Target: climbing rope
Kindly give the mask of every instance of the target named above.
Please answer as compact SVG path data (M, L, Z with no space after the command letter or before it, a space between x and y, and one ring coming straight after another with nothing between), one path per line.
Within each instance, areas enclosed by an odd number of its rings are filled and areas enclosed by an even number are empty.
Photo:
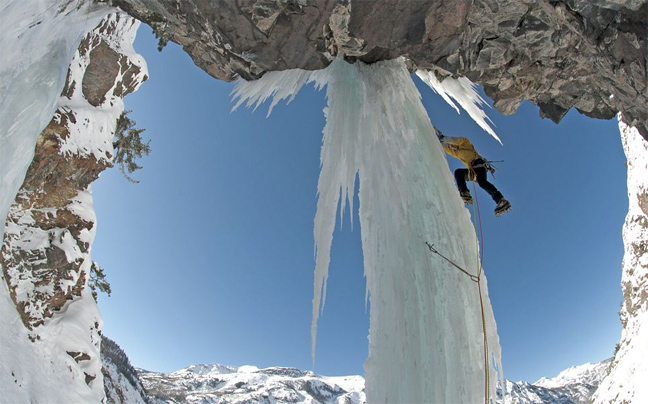
M485 399L485 404L489 404L490 378L490 368L488 356L489 356L488 349L488 342L486 328L486 323L485 314L480 282L478 282L479 293L481 314L482 318L482 325L484 340L484 357L485 379L485 391L484 395Z
M483 239L483 229L482 225L478 199L476 190L475 181L473 181L473 191L475 203L473 207L473 221L475 229L479 228L479 236L476 241L477 258L478 266L478 275L473 275L437 250L433 245L426 241L425 243L430 251L439 256L461 272L469 277L470 280L476 283L478 288L482 325L484 348L485 390L484 395L485 404L489 404L490 378L490 372L487 334L485 312L481 284L481 276L483 272L483 260L484 256ZM471 174L476 181L476 176L474 171L471 166Z
M479 271L477 276L472 274L439 252L433 245L426 241L425 243L431 252L435 253L461 272L469 277L469 279L476 283L478 287L482 322L482 327L484 339L484 357L485 379L485 404L489 404L489 393L490 387L489 372L488 349L488 343L486 331L486 324L485 313L481 288L481 282L480 284L482 270L480 265Z
M485 380L485 404L489 404L490 377L489 373L490 368L489 363L488 344L486 324L485 313L481 285L481 275L483 271L484 250L483 231L480 209L479 208L479 201L476 189L476 174L471 166L472 175L475 180L473 183L473 191L475 203L473 207L473 220L479 223L479 239L477 240L478 256L478 270L477 283L479 294L480 306L482 321L482 326L484 341L484 358ZM476 223L475 224L475 228L477 228Z

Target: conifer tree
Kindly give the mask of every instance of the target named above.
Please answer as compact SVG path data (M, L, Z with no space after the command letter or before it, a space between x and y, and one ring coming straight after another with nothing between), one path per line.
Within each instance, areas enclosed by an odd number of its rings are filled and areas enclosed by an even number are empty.
M106 281L104 270L95 262L93 262L90 269L89 279L88 286L91 290L93 298L97 301L98 295L98 291L105 293L110 297L111 291L111 287L107 280Z
M119 165L119 168L129 182L136 183L140 183L129 175L135 171L143 168L134 161L150 153L150 140L146 142L142 141L141 133L146 129L135 128L136 122L129 118L128 115L131 111L124 111L117 120L115 134L115 138L113 145L115 151L114 162Z

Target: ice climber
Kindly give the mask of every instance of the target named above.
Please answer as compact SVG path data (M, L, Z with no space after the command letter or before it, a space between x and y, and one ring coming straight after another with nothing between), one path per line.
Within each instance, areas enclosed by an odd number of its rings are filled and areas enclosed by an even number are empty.
M501 193L487 178L488 170L493 174L496 169L476 151L470 140L464 137L451 137L445 136L437 128L437 135L446 153L462 161L468 167L455 170L454 174L457 186L461 197L466 204L473 204L473 198L467 186L467 180L476 181L480 187L486 191L493 199L497 204L494 211L496 216L500 216L512 208L509 201L505 199Z

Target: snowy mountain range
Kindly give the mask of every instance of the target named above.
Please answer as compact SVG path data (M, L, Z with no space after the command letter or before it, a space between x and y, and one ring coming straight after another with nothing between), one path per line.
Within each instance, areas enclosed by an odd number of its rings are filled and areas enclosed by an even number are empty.
M129 394L128 400L113 399L109 402L146 402L155 404L184 403L199 403L203 404L222 403L312 403L335 404L362 404L367 401L364 390L365 380L360 376L332 377L321 376L309 371L304 371L293 368L273 367L262 369L252 366L235 367L218 364L202 364L190 366L172 373L160 373L137 369L137 373L147 395L135 399L134 394L143 391L138 382L134 388L126 385L136 379L132 377L126 378L113 375L114 380L121 380L120 390ZM534 383L506 381L508 393L503 402L507 404L582 404L591 402L592 395L608 372L610 359L599 363L582 365L569 368L553 378L543 378ZM124 393L115 394L107 391L107 397L124 397ZM113 357L123 357L113 353ZM501 389L498 395L502 398Z
M507 380L507 390L508 394L504 402L508 404L529 404L533 403L568 404L581 404L590 403L592 396L608 372L611 359L609 359L598 363L581 365L569 368L563 371L555 377L550 379L544 377L532 384L523 381L514 383Z
M361 376L333 377L319 376L312 372L292 368L274 367L262 369L252 366L233 367L216 364L194 365L172 373L159 373L139 370L139 374L152 403L277 403L331 403L358 404L365 403L364 380Z

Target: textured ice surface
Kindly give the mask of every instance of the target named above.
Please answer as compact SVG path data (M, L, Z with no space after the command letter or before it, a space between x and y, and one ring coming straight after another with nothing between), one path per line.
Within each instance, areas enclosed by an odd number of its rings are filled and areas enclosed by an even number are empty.
M291 98L301 85L312 81L320 88L326 86L328 105L325 110L327 121L324 131L315 225L316 261L314 289L312 338L314 351L318 314L324 306L333 232L338 212L348 206L352 209L356 175L359 179L359 212L367 290L371 308L369 357L365 363L367 402L483 402L485 394L484 348L478 286L465 275L429 252L425 245L427 240L459 265L477 275L479 265L476 234L467 211L457 193L444 155L411 77L402 59L366 65L360 62L352 65L336 59L327 69L313 72L295 71L277 72L254 82L239 82L234 93L239 105L248 100L248 106L273 97L272 106L280 99ZM489 347L497 365L501 369L498 335L487 291L486 279L482 276L481 285L484 301ZM495 398L495 370L491 368L491 395ZM447 88L445 92L457 100L462 96Z

